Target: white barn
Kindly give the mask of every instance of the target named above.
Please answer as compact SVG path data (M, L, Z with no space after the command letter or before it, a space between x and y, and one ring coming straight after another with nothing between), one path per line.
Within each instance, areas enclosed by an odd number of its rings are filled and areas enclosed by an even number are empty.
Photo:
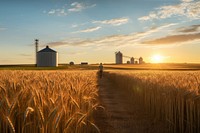
M49 46L45 46L47 47L37 52L37 67L57 67L58 65L58 53L55 51L49 48Z

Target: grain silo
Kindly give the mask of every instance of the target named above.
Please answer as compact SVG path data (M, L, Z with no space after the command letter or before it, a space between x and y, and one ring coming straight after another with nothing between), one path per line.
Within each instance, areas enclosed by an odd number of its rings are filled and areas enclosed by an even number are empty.
M49 48L49 46L45 46L47 47L37 52L37 66L40 67L57 67L58 65L58 53L55 51Z
M135 63L135 61L134 57L131 57L130 59L130 63L133 64Z
M120 51L115 53L116 55L116 64L122 64L123 62L123 55Z
M140 57L139 60L139 64L143 64L144 62L142 57Z

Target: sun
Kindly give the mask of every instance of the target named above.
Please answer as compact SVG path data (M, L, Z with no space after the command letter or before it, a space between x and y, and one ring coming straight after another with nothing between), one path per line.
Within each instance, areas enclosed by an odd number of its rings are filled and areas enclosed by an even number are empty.
M162 63L164 58L162 57L164 56L158 55L153 55L151 58L151 62L154 63Z

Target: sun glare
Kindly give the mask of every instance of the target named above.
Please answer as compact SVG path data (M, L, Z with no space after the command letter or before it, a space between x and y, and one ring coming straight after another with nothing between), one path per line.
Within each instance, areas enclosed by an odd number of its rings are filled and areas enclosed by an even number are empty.
M154 63L162 63L163 61L163 56L159 55L153 55L151 58L151 62Z

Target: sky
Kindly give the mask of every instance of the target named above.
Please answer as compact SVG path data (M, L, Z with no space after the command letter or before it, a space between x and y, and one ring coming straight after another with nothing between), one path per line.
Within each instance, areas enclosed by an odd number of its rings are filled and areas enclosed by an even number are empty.
M0 0L0 64L35 64L35 49L34 40L39 38L39 50L43 49L47 45L58 52L59 58L59 63L68 63L72 61L76 63L84 62L95 63L115 63L115 51L121 51L123 55L138 58L142 56L145 62L154 62L153 57L163 57L159 62L174 63L200 63L200 0L33 0ZM123 58L125 63L129 58Z

